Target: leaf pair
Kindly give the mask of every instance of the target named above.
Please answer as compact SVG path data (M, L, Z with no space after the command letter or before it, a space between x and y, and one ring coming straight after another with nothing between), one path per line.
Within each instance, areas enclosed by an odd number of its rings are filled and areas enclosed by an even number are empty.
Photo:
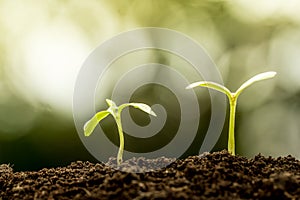
M229 100L230 106L230 115L229 124L228 147L228 151L234 155L235 155L235 146L234 133L235 115L237 100L238 96L248 87L254 83L258 81L259 81L272 78L276 75L276 72L270 71L271 72L267 72L259 74L253 77L241 85L239 89L235 92L232 92L224 86L214 82L206 81L202 81L193 83L186 87L186 89L189 89L200 86L216 90L225 94L226 94Z
M99 122L110 114L115 118L125 107L134 106L132 107L137 108L151 115L156 116L156 114L152 111L151 107L145 104L141 103L127 103L123 104L118 107L116 105L112 100L106 99L106 101L109 106L109 107L107 110L96 113L89 121L85 123L84 128L84 132L85 136L87 136L91 135L91 134Z
M186 89L189 89L200 86L210 88L216 90L225 94L230 98L233 96L234 96L238 97L244 89L245 89L254 83L263 80L272 78L278 73L271 71L269 72L267 72L256 75L247 81L243 83L240 87L236 92L232 92L227 88L217 83L208 81L202 81L193 83L187 86Z
M122 158L124 146L124 136L121 121L121 113L124 108L131 106L135 108L139 109L151 115L156 116L156 114L152 111L151 107L143 103L126 103L119 106L116 105L112 100L106 99L106 101L109 107L107 110L96 113L89 121L85 123L84 128L84 135L87 136L91 135L94 130L99 122L110 114L113 116L117 124L119 134L120 144L119 150L118 152L117 159L118 165L122 162Z

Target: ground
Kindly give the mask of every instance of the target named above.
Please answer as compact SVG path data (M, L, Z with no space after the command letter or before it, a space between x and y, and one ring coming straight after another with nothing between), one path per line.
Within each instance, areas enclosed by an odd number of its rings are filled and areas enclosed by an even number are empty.
M0 200L13 199L45 199L49 200L54 199L76 199L80 200L91 199L195 199L300 199L300 161L291 156L274 158L270 157L265 157L260 154L251 159L240 156L232 156L226 150L218 152L210 153L206 153L199 156L191 156L185 159L177 160L168 166L161 169L148 172L140 173L141 170L151 166L160 167L161 163L170 161L170 159L164 158L149 160L142 158L128 160L119 167L120 170L110 167L115 163L115 159L109 160L110 166L103 163L94 163L78 161L70 164L69 166L28 172L14 172L10 166L4 164L0 166Z

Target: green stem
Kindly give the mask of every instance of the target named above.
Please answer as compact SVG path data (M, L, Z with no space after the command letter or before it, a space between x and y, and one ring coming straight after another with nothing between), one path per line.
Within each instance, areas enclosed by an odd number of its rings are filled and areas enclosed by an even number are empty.
M122 128L121 119L120 115L117 115L115 120L116 120L117 125L118 129L119 136L120 142L120 144L117 157L117 165L120 165L122 163L122 159L124 147L124 136Z
M229 99L230 103L230 114L229 125L228 148L229 153L232 153L230 154L235 155L235 139L234 137L235 119L236 106L237 98L235 95L236 94L232 94L231 98Z

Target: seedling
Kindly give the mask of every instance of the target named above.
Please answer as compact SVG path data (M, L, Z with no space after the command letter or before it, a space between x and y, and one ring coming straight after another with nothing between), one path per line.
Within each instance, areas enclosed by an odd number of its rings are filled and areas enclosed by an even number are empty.
M189 89L200 86L216 90L225 94L226 94L229 100L230 108L229 130L228 139L228 151L233 155L235 155L235 143L234 134L235 118L235 114L236 110L237 100L240 94L248 87L254 83L258 81L259 81L272 78L276 75L276 72L270 71L271 72L267 72L259 74L253 77L247 81L242 84L239 89L235 92L231 92L230 90L223 86L215 82L203 81L193 83L187 86L186 89Z
M84 135L87 136L91 135L91 134L99 122L110 114L111 114L116 122L118 130L120 142L119 150L117 156L117 164L120 165L122 161L123 152L124 148L124 137L122 125L121 120L121 113L124 108L131 106L135 108L137 108L151 115L156 116L156 114L152 111L151 107L143 103L126 103L119 106L116 105L112 100L106 99L106 101L109 107L107 110L101 111L95 114L89 121L85 123L84 128Z

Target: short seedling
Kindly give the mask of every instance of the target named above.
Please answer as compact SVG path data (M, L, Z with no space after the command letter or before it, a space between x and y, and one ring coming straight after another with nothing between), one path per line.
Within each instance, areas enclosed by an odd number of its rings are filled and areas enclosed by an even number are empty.
M106 101L109 107L107 110L101 111L95 114L89 121L85 123L84 128L84 132L85 136L90 136L93 131L99 122L110 114L113 116L116 122L118 130L119 135L120 143L119 149L117 157L117 163L119 166L122 161L123 152L124 148L124 138L121 120L121 114L122 110L126 107L133 106L131 107L137 108L151 115L156 116L156 114L152 111L151 107L143 103L126 103L119 106L116 105L112 100L106 99Z
M228 146L228 151L233 155L235 155L235 141L234 136L235 116L236 108L238 96L240 95L242 91L254 83L258 81L264 80L266 79L273 78L276 74L276 72L267 72L259 74L253 77L244 83L242 85L236 92L231 92L230 90L223 86L217 83L206 81L202 81L193 83L186 87L186 89L190 89L199 86L213 89L223 93L226 94L229 100L230 106L230 114L229 125Z

